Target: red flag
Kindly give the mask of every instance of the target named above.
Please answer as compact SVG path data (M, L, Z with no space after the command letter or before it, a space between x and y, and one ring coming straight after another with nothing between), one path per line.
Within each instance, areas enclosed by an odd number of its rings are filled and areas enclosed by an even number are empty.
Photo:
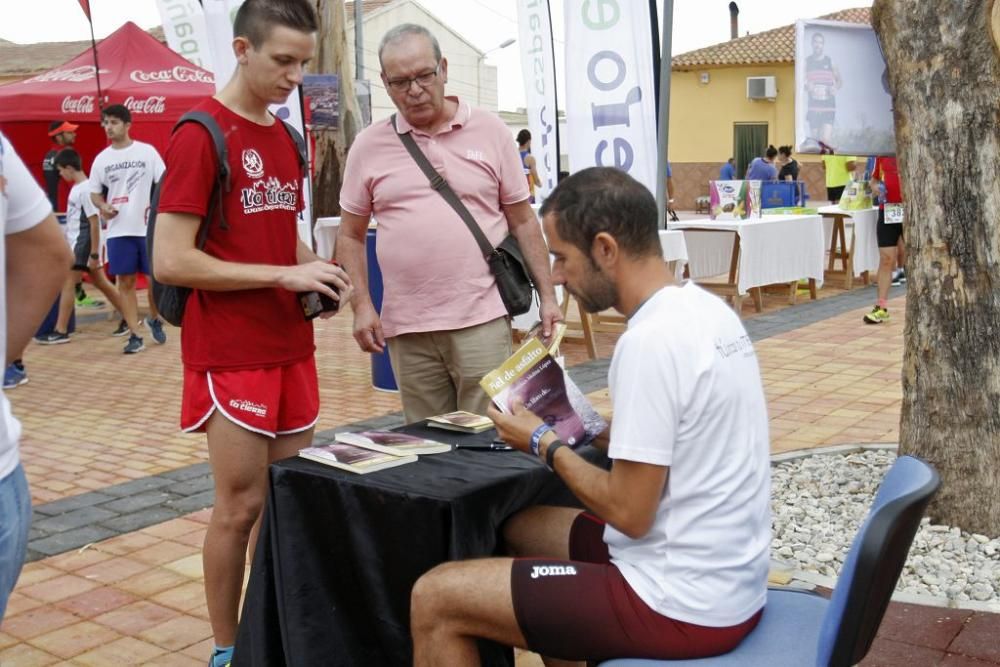
M91 13L89 4L89 0L78 0L81 6L81 7L88 19L88 21L92 20L91 17Z

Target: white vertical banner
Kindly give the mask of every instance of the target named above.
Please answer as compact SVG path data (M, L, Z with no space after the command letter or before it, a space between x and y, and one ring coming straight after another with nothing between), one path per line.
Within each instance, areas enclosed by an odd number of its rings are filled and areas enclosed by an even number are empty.
M167 43L171 49L194 64L214 73L215 70L205 17L201 4L198 0L156 0Z
M232 47L233 35L233 22L237 11L243 0L201 0L207 29L209 47L213 55L213 64L217 90L221 90L230 80L236 68L236 62Z
M657 123L652 53L652 28L648 3L635 0L565 0L566 41L565 66L567 125L570 165L576 171L592 166L611 166L625 171L655 193L657 188L665 187L665 175L661 178L657 173Z
M549 0L518 0L519 43L524 83L528 124L532 137L532 149L541 183L537 190L537 202L543 201L554 188L557 182L559 167L558 145L556 139L558 129L554 64Z

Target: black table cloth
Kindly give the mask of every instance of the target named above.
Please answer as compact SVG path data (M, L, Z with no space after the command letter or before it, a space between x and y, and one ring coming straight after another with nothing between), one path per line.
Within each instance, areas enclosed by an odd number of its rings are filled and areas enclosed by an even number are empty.
M401 667L412 664L412 645L409 629L409 593L419 576L441 562L498 554L500 524L514 512L534 504L576 505L576 501L559 479L535 458L516 451L457 451L420 457L418 462L361 476L300 458L287 459L269 466L269 496L245 598L233 664L239 667L330 666ZM473 436L417 425L399 430L444 442L489 443L495 435L493 429ZM484 665L513 665L512 650L482 641L480 649ZM603 457L598 451L586 448L580 451L593 461Z

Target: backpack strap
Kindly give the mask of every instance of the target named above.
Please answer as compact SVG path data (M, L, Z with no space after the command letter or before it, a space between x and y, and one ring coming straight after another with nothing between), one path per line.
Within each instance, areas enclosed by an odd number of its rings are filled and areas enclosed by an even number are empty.
M223 196L231 190L231 176L228 158L228 152L224 135L215 118L209 113L202 111L189 111L182 116L174 127L174 132L183 124L190 122L196 123L204 127L211 137L215 150L218 163L218 169L210 200L209 208L205 217L206 222L210 222L217 215L219 222L220 229L229 230L225 217L223 202ZM208 233L208 224L204 224L199 231L198 240L198 247L203 249Z
M276 119L281 122L285 130L292 140L296 147L301 171L305 175L307 171L308 161L308 156L306 144L303 137L293 125L281 119Z

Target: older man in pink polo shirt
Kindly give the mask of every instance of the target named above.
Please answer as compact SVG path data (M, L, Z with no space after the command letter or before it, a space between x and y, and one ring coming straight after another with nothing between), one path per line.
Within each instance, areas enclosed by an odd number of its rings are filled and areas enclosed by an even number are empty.
M482 376L503 362L511 353L511 326L490 270L470 230L445 200L433 189L400 140L390 118L373 124L358 136L349 152L340 199L342 218L336 254L354 281L354 335L363 351L382 352L387 340L407 422L458 409L485 414L490 400L478 383ZM546 337L561 317L551 280L547 251L536 216L530 207L528 187L511 133L498 117L444 94L448 65L435 38L422 26L404 23L386 33L379 48L382 81L397 108L398 133L410 133L431 163L450 184L495 246L510 232L518 239L541 296L540 312ZM375 311L367 287L366 232L372 214L378 221L378 259L385 285L381 316Z

